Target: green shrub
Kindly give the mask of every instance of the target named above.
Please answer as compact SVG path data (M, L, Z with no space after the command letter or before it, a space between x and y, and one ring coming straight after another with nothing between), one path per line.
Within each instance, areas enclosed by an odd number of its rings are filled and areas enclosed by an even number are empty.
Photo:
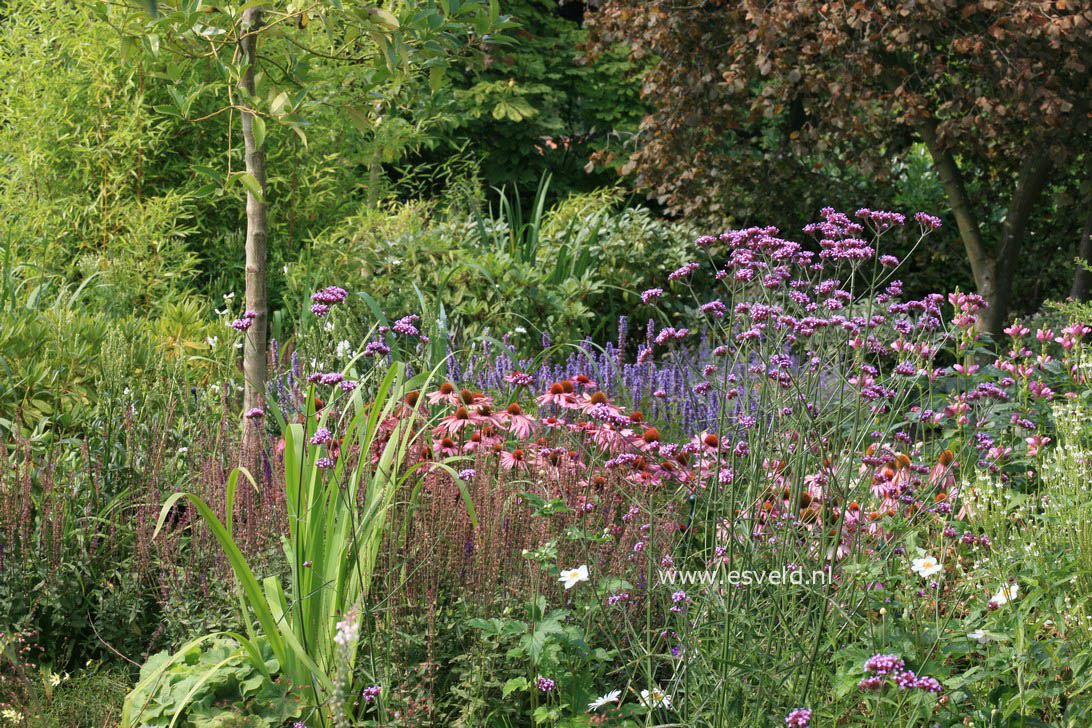
M508 334L521 350L530 350L546 332L555 341L582 340L587 334L600 341L613 337L619 315L656 315L656 310L641 306L639 295L688 259L687 249L696 234L690 226L659 220L646 208L623 208L619 192L605 190L572 196L526 221L520 217L518 200L482 216L458 214L440 215L433 206L421 202L396 204L382 210L364 209L314 240L302 262L287 267L291 298L301 309L310 305L308 294L322 285L335 284L370 295L390 318L422 311L422 296L429 308L442 301L452 329L469 339L485 333L498 337ZM370 311L360 303L359 327L372 318ZM327 338L356 340L352 332L339 332Z

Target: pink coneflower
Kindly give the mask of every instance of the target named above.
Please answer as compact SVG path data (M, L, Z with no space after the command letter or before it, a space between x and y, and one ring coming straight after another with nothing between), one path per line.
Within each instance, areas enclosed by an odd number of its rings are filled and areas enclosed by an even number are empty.
M516 371L503 377L503 381L520 386L532 386L534 383L534 376L523 372Z
M527 415L523 414L521 407L516 403L512 403L506 409L505 414L508 420L508 430L518 438L522 440L529 439L534 422L533 418Z
M459 406L454 414L441 419L436 431L450 435L457 435L459 431L468 426L475 424L480 420L464 406Z
M634 437L634 443L636 447L643 451L649 451L658 450L660 444L661 438L660 434L657 428L652 427L642 431L638 430L642 434Z
M539 396L535 401L540 406L556 405L565 408L573 408L577 406L576 398L573 394L574 389L571 381L566 380L554 383L547 392Z
M438 390L427 394L428 404L433 405L443 402L453 405L459 404L457 391L451 383L445 381Z
M578 374L573 378L573 382L578 386L587 389L596 387L596 382L592 380L584 374Z
M581 395L580 399L575 401L575 408L586 414L592 414L593 409L602 413L617 414L621 414L621 408L615 404L611 403L607 395L601 391L596 391L590 394L586 392Z
M522 449L517 449L511 452L503 449L500 454L500 466L506 470L510 471L517 468L526 470L528 466L525 453Z
M447 456L452 456L458 454L459 450L454 440L449 437L445 437L438 440L435 440L433 444L433 450L436 455Z
M458 396L458 403L468 406L483 404L491 404L492 399L481 392L474 392L465 388L459 391Z

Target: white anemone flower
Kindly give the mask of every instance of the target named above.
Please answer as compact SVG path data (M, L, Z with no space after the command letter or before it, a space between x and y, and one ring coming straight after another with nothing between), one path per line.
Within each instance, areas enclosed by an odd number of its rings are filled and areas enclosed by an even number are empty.
M926 578L938 573L942 570L942 566L932 557L927 555L921 558L913 559L912 564L912 571L920 575L921 577Z
M577 568L561 571L559 580L563 583L566 590L571 588L580 582L589 580L589 573L586 565L582 565Z
M1006 587L1002 586L998 592L989 600L999 606L1004 605L1010 601L1014 601L1017 597L1019 592L1019 586L1016 582Z
M621 690L613 690L602 696L597 698L588 704L588 711L594 711L606 704L619 701L621 694Z

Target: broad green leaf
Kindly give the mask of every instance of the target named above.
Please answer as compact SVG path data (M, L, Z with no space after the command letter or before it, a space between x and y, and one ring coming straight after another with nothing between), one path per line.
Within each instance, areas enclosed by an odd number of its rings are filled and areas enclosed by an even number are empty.
M264 147L264 143L266 136L266 123L260 116L254 115L252 118L252 124L254 139L256 147L260 149Z
M259 182L251 173L241 173L238 178L247 190L260 200L264 200L263 191Z

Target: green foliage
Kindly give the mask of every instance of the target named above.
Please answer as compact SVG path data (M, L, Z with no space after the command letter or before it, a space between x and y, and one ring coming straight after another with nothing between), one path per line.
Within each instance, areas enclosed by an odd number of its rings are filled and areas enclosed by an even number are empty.
M195 728L279 728L289 721L302 715L302 700L298 697L299 689L277 678L280 666L268 641L259 637L254 643L264 669L255 668L251 653L229 637L213 637L200 643L191 643L172 658L165 652L156 653L141 667L140 681L124 701L122 725L173 726L191 726Z
M5 659L0 656L0 704L22 717L20 722L1 712L6 725L18 725L27 728L106 728L116 724L123 699L130 686L130 676L124 668L96 662L89 663L74 674L56 672L46 665L36 668L31 665L21 665L5 664ZM19 682L11 683L9 670L14 672ZM0 651L7 645L0 639Z
M639 293L663 280L669 272L686 262L696 231L688 225L657 220L646 208L622 208L619 193L603 191L570 197L550 208L541 194L530 217L525 219L515 196L490 213L439 215L434 207L419 203L396 205L383 212L365 209L314 241L309 255L287 273L294 299L304 302L307 292L334 281L351 291L366 291L392 319L422 309L414 284L429 301L442 302L449 320L448 328L468 339L486 333L499 337L508 334L522 351L537 346L544 331L555 341L577 341L588 335L600 341L614 334L618 316L652 316L661 314L640 304ZM329 339L357 341L365 319L372 315L361 305L362 312L346 330L333 331Z
M63 277L65 281L79 281L97 272L98 285L91 293L102 310L131 314L134 308L148 310L180 292L192 278L197 260L184 241L193 232L187 191L158 186L160 156L172 136L172 126L145 113L143 69L121 61L114 31L107 24L95 22L85 5L54 6L30 0L8 5L0 39L0 111L6 122L0 130L0 155L5 161L5 185L0 194L0 234L10 243L14 260Z
M553 0L512 0L502 5L518 26L504 32L488 50L484 70L475 75L452 73L453 93L448 124L435 133L436 149L420 153L423 160L435 159L463 140L470 140L469 149L480 159L482 178L488 186L515 188L530 196L544 170L552 174L557 188L564 194L590 190L615 181L613 157L621 150L622 142L634 133L646 108L639 98L639 83L630 77L642 68L621 48L611 49L591 64L582 56L587 34L574 13L580 12L577 2L567 9ZM589 155L596 151L613 158L611 163L596 170L587 164Z
M236 576L243 614L252 614L256 626L247 621L247 637L233 633L251 667L270 680L272 671L259 656L258 638L265 639L284 675L294 685L311 685L304 698L312 711L307 720L319 722L318 712L337 714L327 701L341 688L339 675L344 668L352 675L356 658L355 648L346 655L337 648L335 622L356 610L367 597L393 499L413 471L402 472L402 463L414 437L400 430L386 436L379 431L382 423L389 417L408 389L427 386L426 374L407 383L399 362L380 374L379 382L365 381L363 388L375 386L375 402L367 407L356 391L342 405L343 411L324 409L317 423L310 409L303 425L280 422L284 437L285 504L290 517L284 553L290 570L289 589L274 575L259 581L233 537L233 506L240 474L253 484L249 472L236 468L228 479L223 523L202 499L191 493L178 492L169 497L162 508L156 530L160 532L175 503L185 500L211 530ZM319 458L325 454L321 443L309 442L319 426L337 428L340 415L344 429L337 444L346 451L355 446L363 455L347 466L348 457L339 458L329 475ZM202 638L169 657L155 662L142 678L144 684L155 684L177 664L189 660L188 654ZM131 695L122 724L128 728L144 720L139 702ZM170 700L176 717L194 697L196 687L174 695ZM375 463L367 455L376 452ZM352 685L350 693L363 687Z

